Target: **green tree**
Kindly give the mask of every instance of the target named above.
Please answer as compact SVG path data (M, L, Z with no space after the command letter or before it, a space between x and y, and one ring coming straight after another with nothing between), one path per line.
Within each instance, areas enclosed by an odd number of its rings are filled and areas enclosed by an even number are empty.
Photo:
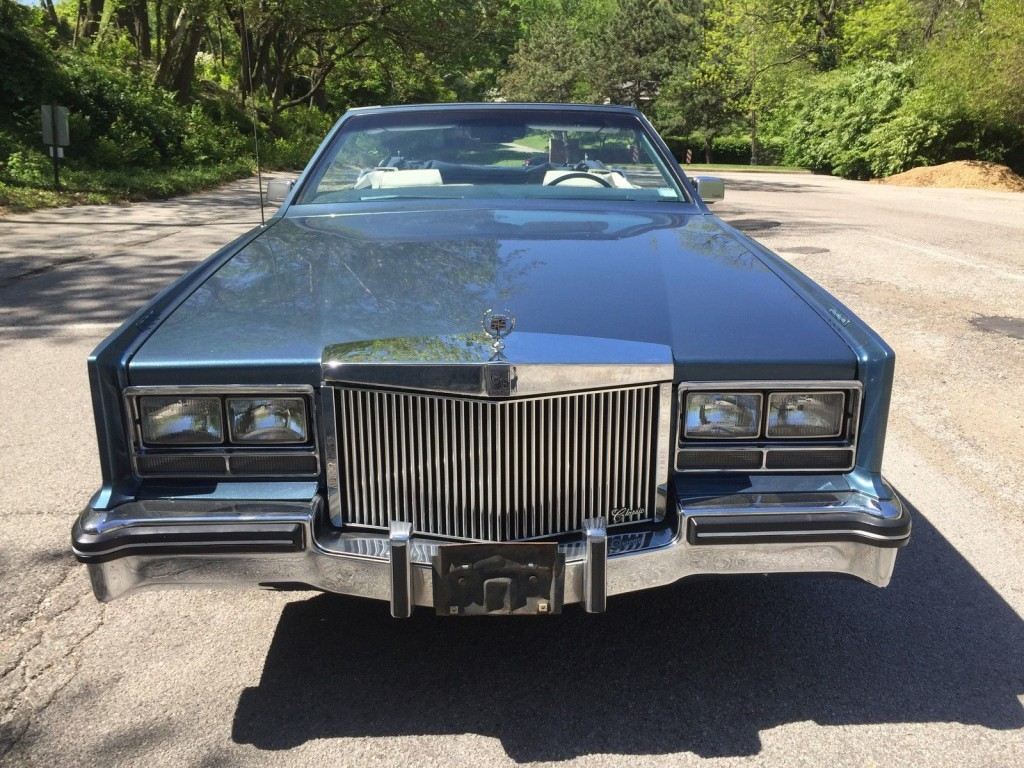
M803 23L801 0L709 0L705 7L704 53L698 72L703 70L709 87L720 87L724 96L719 112L723 115L742 115L751 148L751 164L761 162L761 124L783 98L790 84L808 75L816 49L816 34Z
M713 162L713 144L716 137L731 130L741 116L742 87L728 48L722 45L720 38L716 38L707 13L702 15L695 60L688 68L677 68L665 84L659 99L657 113L662 129L698 138L702 143L705 163Z
M503 97L514 101L568 102L575 100L591 100L594 95L587 82L587 66L589 59L586 45L579 39L572 20L560 15L540 18L532 27L529 34L519 41L516 51L510 57L508 71L499 79L499 90Z
M611 19L594 37L591 49L594 86L598 92L615 103L625 103L651 112L663 85L675 70L688 68L694 59L695 45L698 38L698 9L696 4L683 0L620 0Z
M896 62L908 58L923 44L924 35L920 11L913 0L867 0L862 4L852 8L844 19L841 43L845 62L882 60Z

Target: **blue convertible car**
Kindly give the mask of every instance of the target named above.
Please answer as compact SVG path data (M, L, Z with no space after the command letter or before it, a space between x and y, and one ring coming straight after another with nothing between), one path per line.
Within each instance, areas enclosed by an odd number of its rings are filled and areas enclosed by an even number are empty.
M603 612L608 596L667 584L694 574L841 572L884 587L911 532L908 514L880 474L894 363L892 350L848 309L790 265L709 213L706 202L723 194L717 179L688 179L646 119L633 109L611 106L483 104L353 109L341 118L267 224L232 242L158 295L97 348L89 362L103 483L73 527L73 551L88 566L95 595L104 602L137 588L222 584L329 591L388 601L396 618L425 605L444 615L557 613L568 603Z

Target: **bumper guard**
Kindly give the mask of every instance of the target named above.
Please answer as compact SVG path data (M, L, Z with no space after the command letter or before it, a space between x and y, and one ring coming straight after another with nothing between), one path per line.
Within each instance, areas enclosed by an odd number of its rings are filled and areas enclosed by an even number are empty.
M393 617L409 617L414 607L433 605L431 559L443 542L414 537L409 523L394 522L387 533L332 528L327 520L320 496L305 502L160 500L131 502L109 511L85 510L73 526L73 554L88 567L94 594L104 602L140 588L225 585L315 589L388 601ZM582 603L587 612L604 612L608 596L669 584L691 575L816 572L846 573L883 588L889 583L898 549L910 539L910 518L897 497L883 501L858 492L835 493L748 494L680 499L668 523L656 528L608 534L604 518L588 519L580 537L558 543L565 556L564 603Z

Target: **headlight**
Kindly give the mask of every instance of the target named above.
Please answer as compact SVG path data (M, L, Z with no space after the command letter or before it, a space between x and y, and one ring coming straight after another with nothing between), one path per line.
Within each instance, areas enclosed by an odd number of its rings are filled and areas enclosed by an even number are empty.
M732 394L728 393L695 392L687 394L686 401L685 428L685 436L691 438L755 438L759 435L762 397L759 393Z
M148 396L139 398L142 438L145 444L218 444L223 442L223 422L220 397Z
M843 392L778 392L769 394L768 406L767 437L772 438L812 438L835 437L841 435L844 413L845 397Z
M308 438L307 421L305 403L302 398L231 398L227 400L232 442L243 443L257 442L262 443L305 443Z

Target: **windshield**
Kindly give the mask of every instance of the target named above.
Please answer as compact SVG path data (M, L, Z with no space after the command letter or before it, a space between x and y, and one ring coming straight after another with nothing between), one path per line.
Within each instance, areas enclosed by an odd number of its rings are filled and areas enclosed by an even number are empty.
M443 111L394 112L351 117L329 146L301 192L296 204L318 204L413 198L515 198L680 201L685 199L636 117L626 114L575 111L523 110Z

